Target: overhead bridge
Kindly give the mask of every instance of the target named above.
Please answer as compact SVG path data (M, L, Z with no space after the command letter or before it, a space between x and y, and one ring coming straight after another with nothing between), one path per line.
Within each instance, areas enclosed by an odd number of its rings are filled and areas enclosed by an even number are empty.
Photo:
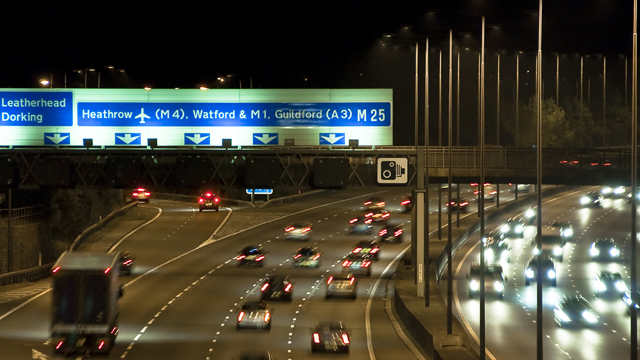
M381 157L396 157L407 158L409 163L407 187L414 187L417 182L418 152L424 153L424 148L386 146L382 147L281 147L243 147L231 148L208 146L180 147L90 147L0 147L0 186L22 189L53 187L127 188L141 186L174 191L181 189L210 188L231 194L249 188L274 188L283 195L303 189L318 188L352 188L376 186L376 158ZM446 183L451 168L454 183L478 182L482 165L486 181L493 183L536 183L536 149L504 148L485 148L483 165L480 149L476 147L454 147L449 155L448 147L428 147L428 173L430 183ZM543 149L542 154L542 184L596 185L600 184L629 185L631 176L630 149Z

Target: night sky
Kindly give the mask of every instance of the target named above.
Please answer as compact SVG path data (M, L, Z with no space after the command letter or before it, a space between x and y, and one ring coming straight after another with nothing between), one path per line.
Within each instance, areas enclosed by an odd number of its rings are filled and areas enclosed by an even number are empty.
M101 87L141 87L148 85L157 88L236 87L273 88L394 88L395 126L413 122L414 57L410 44L429 35L433 49L449 49L441 40L452 28L456 44L478 49L482 13L487 17L487 49L509 54L519 50L532 54L537 48L537 1L518 0L399 1L340 2L311 2L277 5L273 2L254 3L244 2L171 2L169 6L154 1L132 6L130 2L79 2L72 5L55 2L15 2L4 4L0 16L2 51L0 71L0 87L39 87L38 79L53 77L54 88L63 87L66 73L67 87L84 87L84 75L72 71L93 67L96 72L88 72L87 87L97 87L97 71L100 75ZM543 11L543 53L568 55L630 55L632 42L632 1L592 0L546 1ZM394 53L381 52L380 42L384 34L395 34ZM232 74L224 84L215 79Z

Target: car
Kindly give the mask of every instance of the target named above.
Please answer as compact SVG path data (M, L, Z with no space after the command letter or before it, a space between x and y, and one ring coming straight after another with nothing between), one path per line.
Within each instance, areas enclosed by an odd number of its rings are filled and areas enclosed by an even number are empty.
M410 195L401 200L400 204L402 207L402 212L405 213L410 213L413 209L413 205L412 196Z
M626 188L625 186L621 186L613 187L607 186L607 187L602 188L601 193L605 198L609 197L610 198L620 198L625 196L626 192Z
M251 245L245 247L241 250L239 255L235 258L238 266L244 265L246 264L260 266L260 267L264 266L265 254L263 248L260 246L255 246Z
M288 226L284 229L284 236L286 240L298 240L309 241L311 237L312 228L312 224L308 223L295 223Z
M506 279L504 276L502 266L498 264L493 264L491 265L485 265L484 270L484 286L485 294L496 294L500 300L504 298L504 283ZM469 274L467 275L468 283L468 289L469 297L472 298L480 293L481 280L482 276L482 270L480 265L474 262L471 265Z
M363 216L358 216L353 218L349 221L350 223L349 234L370 234L373 230L373 218L367 218Z
M631 203L633 197L631 192L630 191L627 195L628 204L629 203ZM639 204L640 204L640 193L639 191L636 195L636 203Z
M312 353L321 351L326 352L349 352L350 338L347 330L343 323L339 321L323 321L317 323L315 327L312 331L311 348Z
M293 298L292 296L293 292L293 283L289 280L288 276L272 276L267 277L263 282L260 287L261 293L261 301L272 300L282 300L291 302Z
M516 192L516 189L518 193L528 193L532 191L533 191L534 186L533 186L530 184L517 184L514 186L513 184L509 184L510 186L509 192Z
M354 275L350 273L344 274L336 274L329 277L326 282L327 286L326 288L325 299L333 297L348 297L353 299L357 298L357 289L358 283Z
M313 267L318 268L321 264L321 254L320 250L316 247L304 247L296 250L293 256L293 267Z
M144 202L149 203L149 201L151 197L151 193L148 189L142 188L138 188L133 190L132 194L132 198L133 200L137 200L139 202Z
M545 254L539 254L541 255L536 255L530 259L525 269L525 285L528 286L532 282L537 281L537 266L538 258L540 258L540 268L543 280L548 280L554 288L557 284L557 275L554 263L551 257Z
M620 250L617 246L613 238L599 238L594 242L593 242L589 250L590 255L593 260L604 260L615 261L619 259L621 254Z
M440 186L440 190L448 190L449 188L449 183L441 183ZM456 183L452 183L451 185L451 189L454 190L456 190L458 188L458 184Z
M466 212L469 204L468 200L463 198L457 199L459 198L453 198L445 204L451 211L458 210L458 209L462 212Z
M602 206L602 202L604 198L601 193L597 192L590 192L580 198L580 204L584 206L600 207Z
M133 259L127 251L119 253L118 257L118 261L120 265L119 272L120 275L131 275L132 271L133 263Z
M586 299L580 295L571 296L569 297L565 296L554 306L554 319L559 327L568 327L585 326L590 327L596 325L598 322L598 315L591 307Z
M491 185L487 186L485 186L484 191L484 197L485 201L495 201L497 197L497 190Z
M529 207L523 214L523 219L525 220L525 224L527 225L531 225L535 223L537 218L537 208L535 208Z
M219 211L219 205L220 199L211 192L206 192L202 194L201 194L198 200L199 210L201 212L206 209L212 209L216 211Z
M233 358L236 360L275 360L272 356L270 352L266 351L267 352L243 352L238 355L240 356Z
M262 330L271 330L271 313L266 302L262 301L244 301L239 307L236 326L237 329L252 328Z
M507 237L517 237L524 238L525 222L524 218L520 216L518 216L507 219L505 223L500 227L500 231Z
M364 215L365 218L371 218L374 223L377 222L386 222L390 216L389 212L383 209L376 209L374 210L366 211Z
M633 300L631 298L631 291L630 289L626 291L625 291L622 297L623 302L627 305L627 314L630 314ZM640 290L637 289L637 294L635 300L635 307L636 309L640 309L640 307L638 303L638 301L640 298Z
M378 260L379 258L380 246L377 240L362 240L357 243L352 251L353 254L365 254L370 256L372 260Z
M363 205L363 209L366 210L371 210L386 209L386 201L380 197L371 197L364 201Z
M565 239L565 243L567 241L573 241L573 236L574 232L573 227L569 221L555 221L551 223L550 227L557 228L560 232L561 236Z
M371 264L372 260L369 254L350 253L342 262L343 273L351 273L355 275L360 275L371 276Z
M533 238L531 241L531 245L533 246L533 254L537 255L541 253L546 254L559 262L563 262L563 256L564 246L566 243L566 238L562 236L560 229L553 227L544 227L542 230L541 239L541 243L542 247L540 249L537 245L537 238Z
M483 237L483 242L490 238L501 240L505 239L505 234L500 231L500 229L494 229L485 234L484 239Z
M401 225L386 225L379 231L378 235L381 242L388 242L401 243L403 239L403 233L404 231Z
M490 237L488 237L483 241L484 251L484 258L487 263L497 263L510 262L510 255L511 249L505 241Z
M594 293L596 297L601 296L611 296L620 297L624 295L625 291L628 291L628 288L624 281L622 277L619 272L603 271L599 271L594 280Z

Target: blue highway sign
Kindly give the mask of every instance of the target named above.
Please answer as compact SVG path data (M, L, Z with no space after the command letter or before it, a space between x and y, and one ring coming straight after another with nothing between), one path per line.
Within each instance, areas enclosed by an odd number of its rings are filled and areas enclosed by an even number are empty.
M71 138L70 133L44 133L44 144L47 145L68 145L70 144L70 140Z
M320 133L319 136L319 145L345 145L346 143L346 138L345 133Z
M184 144L187 145L210 145L210 138L211 138L209 133L185 133L184 136Z
M278 145L278 139L279 141L278 133L253 133L253 145Z
M35 91L31 92L23 91L2 91L0 94L0 126L73 126L73 96L72 92L51 92Z
M141 145L141 133L116 133L115 136L115 145Z

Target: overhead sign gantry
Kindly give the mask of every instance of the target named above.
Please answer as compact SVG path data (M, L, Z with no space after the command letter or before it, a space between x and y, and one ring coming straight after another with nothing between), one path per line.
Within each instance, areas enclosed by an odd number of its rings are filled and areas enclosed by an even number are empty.
M220 146L223 139L230 139L234 146L273 145L285 145L285 139L296 145L348 145L348 140L358 140L359 145L392 145L393 127L392 89L280 89L276 90L248 89L229 90L163 89L0 89L0 145L9 146L68 145L82 146L85 139L91 139L94 146L116 146L147 145L150 138L157 141L158 146Z

